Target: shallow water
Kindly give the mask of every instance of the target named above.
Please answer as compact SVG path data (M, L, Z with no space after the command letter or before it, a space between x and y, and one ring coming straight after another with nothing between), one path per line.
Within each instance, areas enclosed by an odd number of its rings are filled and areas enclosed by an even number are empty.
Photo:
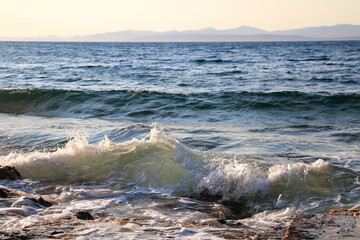
M256 236L280 238L289 220L296 211L325 212L332 208L356 208L359 202L360 84L360 42L232 43L26 43L0 42L0 165L16 165L25 179L12 182L1 180L0 185L21 192L22 197L2 199L0 205L1 229L8 232L27 231L38 237L46 237L52 231L52 236L81 238L92 237L113 238L117 236L137 237L214 238ZM45 209L26 199L32 196L40 196L56 204ZM89 222L77 220L73 213L85 209L95 216L95 220Z

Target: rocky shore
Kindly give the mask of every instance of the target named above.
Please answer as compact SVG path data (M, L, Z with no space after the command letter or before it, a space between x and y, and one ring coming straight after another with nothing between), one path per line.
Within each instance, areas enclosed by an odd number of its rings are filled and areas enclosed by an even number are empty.
M212 227L219 237L226 239L284 239L288 240L295 239L360 239L360 212L356 209L332 209L328 213L320 214L315 214L303 212L297 212L287 226L278 226L270 227L271 231L265 232L255 230L244 225L238 220L231 219L231 210L225 206L220 204L209 203L199 206L191 205L187 206L212 216L212 220L208 220L204 222L196 221L183 223L181 227L173 223L164 221L159 224L169 227L178 228L185 227L191 229L205 227ZM91 224L114 223L122 227L119 229L125 233L131 231L127 226L130 224L142 226L147 224L151 221L160 221L146 217L129 218L127 217L115 219L111 214L100 212L93 212L85 210L79 210L60 214L57 219L48 220L45 218L40 222L35 222L22 228L18 228L9 230L0 229L0 239L74 239L81 236L84 237L90 233L88 229ZM0 166L0 186L0 218L6 219L10 217L14 218L21 219L31 216L33 212L42 214L53 211L52 209L57 203L42 196L36 196L17 190L11 189L6 186L6 182L21 180L23 176L12 166ZM160 208L178 208L182 203L174 202L171 206L167 204L163 206L157 206Z
M314 214L301 212L296 214L290 224L286 233L284 237L285 240L298 239L360 239L360 220L359 218L360 214L359 210L355 209L331 209L328 213L322 214Z

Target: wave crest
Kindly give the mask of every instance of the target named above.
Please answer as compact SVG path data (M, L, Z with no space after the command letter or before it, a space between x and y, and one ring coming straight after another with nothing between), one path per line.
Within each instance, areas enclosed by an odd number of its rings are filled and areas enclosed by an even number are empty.
M335 167L321 159L311 163L299 163L284 165L265 166L252 163L250 158L244 161L224 159L218 154L209 155L189 149L175 139L166 135L158 124L153 124L151 131L146 137L119 143L114 143L106 137L97 144L90 144L85 136L76 135L63 147L53 152L44 152L36 151L24 154L18 153L11 153L6 156L0 156L0 164L15 165L24 177L42 179L69 184L108 184L111 188L120 189L135 187L155 188L170 191L176 194L198 196L205 194L221 199L238 201L244 197L256 201L265 201L269 202L269 198L276 200L281 193L282 199L298 197L298 193L303 192L302 197L312 196L315 192L319 194L350 185L349 179L355 179L359 175L349 170Z
M135 139L120 143L114 143L105 136L104 139L97 144L90 144L86 137L76 134L72 138L64 147L58 149L54 152L41 152L37 151L25 154L17 153L12 153L1 158L0 163L15 165L24 177L46 179L61 182L73 183L80 182L91 182L114 181L122 187L135 184L142 186L162 187L184 181L187 176L187 172L184 167L188 158L195 159L189 155L195 156L196 154L182 145L175 139L169 137L162 132L159 125L153 123L153 128L147 136L141 139Z

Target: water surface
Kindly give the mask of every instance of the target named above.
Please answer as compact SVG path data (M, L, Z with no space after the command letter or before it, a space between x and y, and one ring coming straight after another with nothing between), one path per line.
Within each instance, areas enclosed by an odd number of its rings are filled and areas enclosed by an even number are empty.
M344 42L214 43L62 43L0 42L0 165L15 165L26 179L13 182L0 181L2 186L45 198L56 203L53 207L45 209L8 202L1 205L0 214L4 220L0 225L7 231L15 231L42 225L45 231L55 229L47 221L57 221L66 230L75 221L73 213L78 210L89 210L99 220L75 228L78 237L84 236L113 238L119 236L154 238L158 237L223 238L229 228L244 232L241 224L260 236L269 237L269 227L282 226L296 211L323 212L333 208L355 208L359 202L360 84L360 41Z

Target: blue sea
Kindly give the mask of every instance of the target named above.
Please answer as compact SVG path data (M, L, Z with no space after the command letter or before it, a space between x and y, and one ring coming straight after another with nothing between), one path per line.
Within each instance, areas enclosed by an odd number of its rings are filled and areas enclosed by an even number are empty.
M360 206L360 41L332 41L326 42L183 43L116 43L0 42L0 165L14 165L25 179L14 181L0 180L1 187L22 193L21 197L2 199L0 203L0 229L8 233L19 233L38 238L52 237L81 239L147 238L204 239L243 238L248 237L281 238L295 212L324 213L333 208L355 208ZM28 202L29 198L39 196L55 204L47 209ZM89 212L95 219L90 221L76 219L75 213L80 210Z

